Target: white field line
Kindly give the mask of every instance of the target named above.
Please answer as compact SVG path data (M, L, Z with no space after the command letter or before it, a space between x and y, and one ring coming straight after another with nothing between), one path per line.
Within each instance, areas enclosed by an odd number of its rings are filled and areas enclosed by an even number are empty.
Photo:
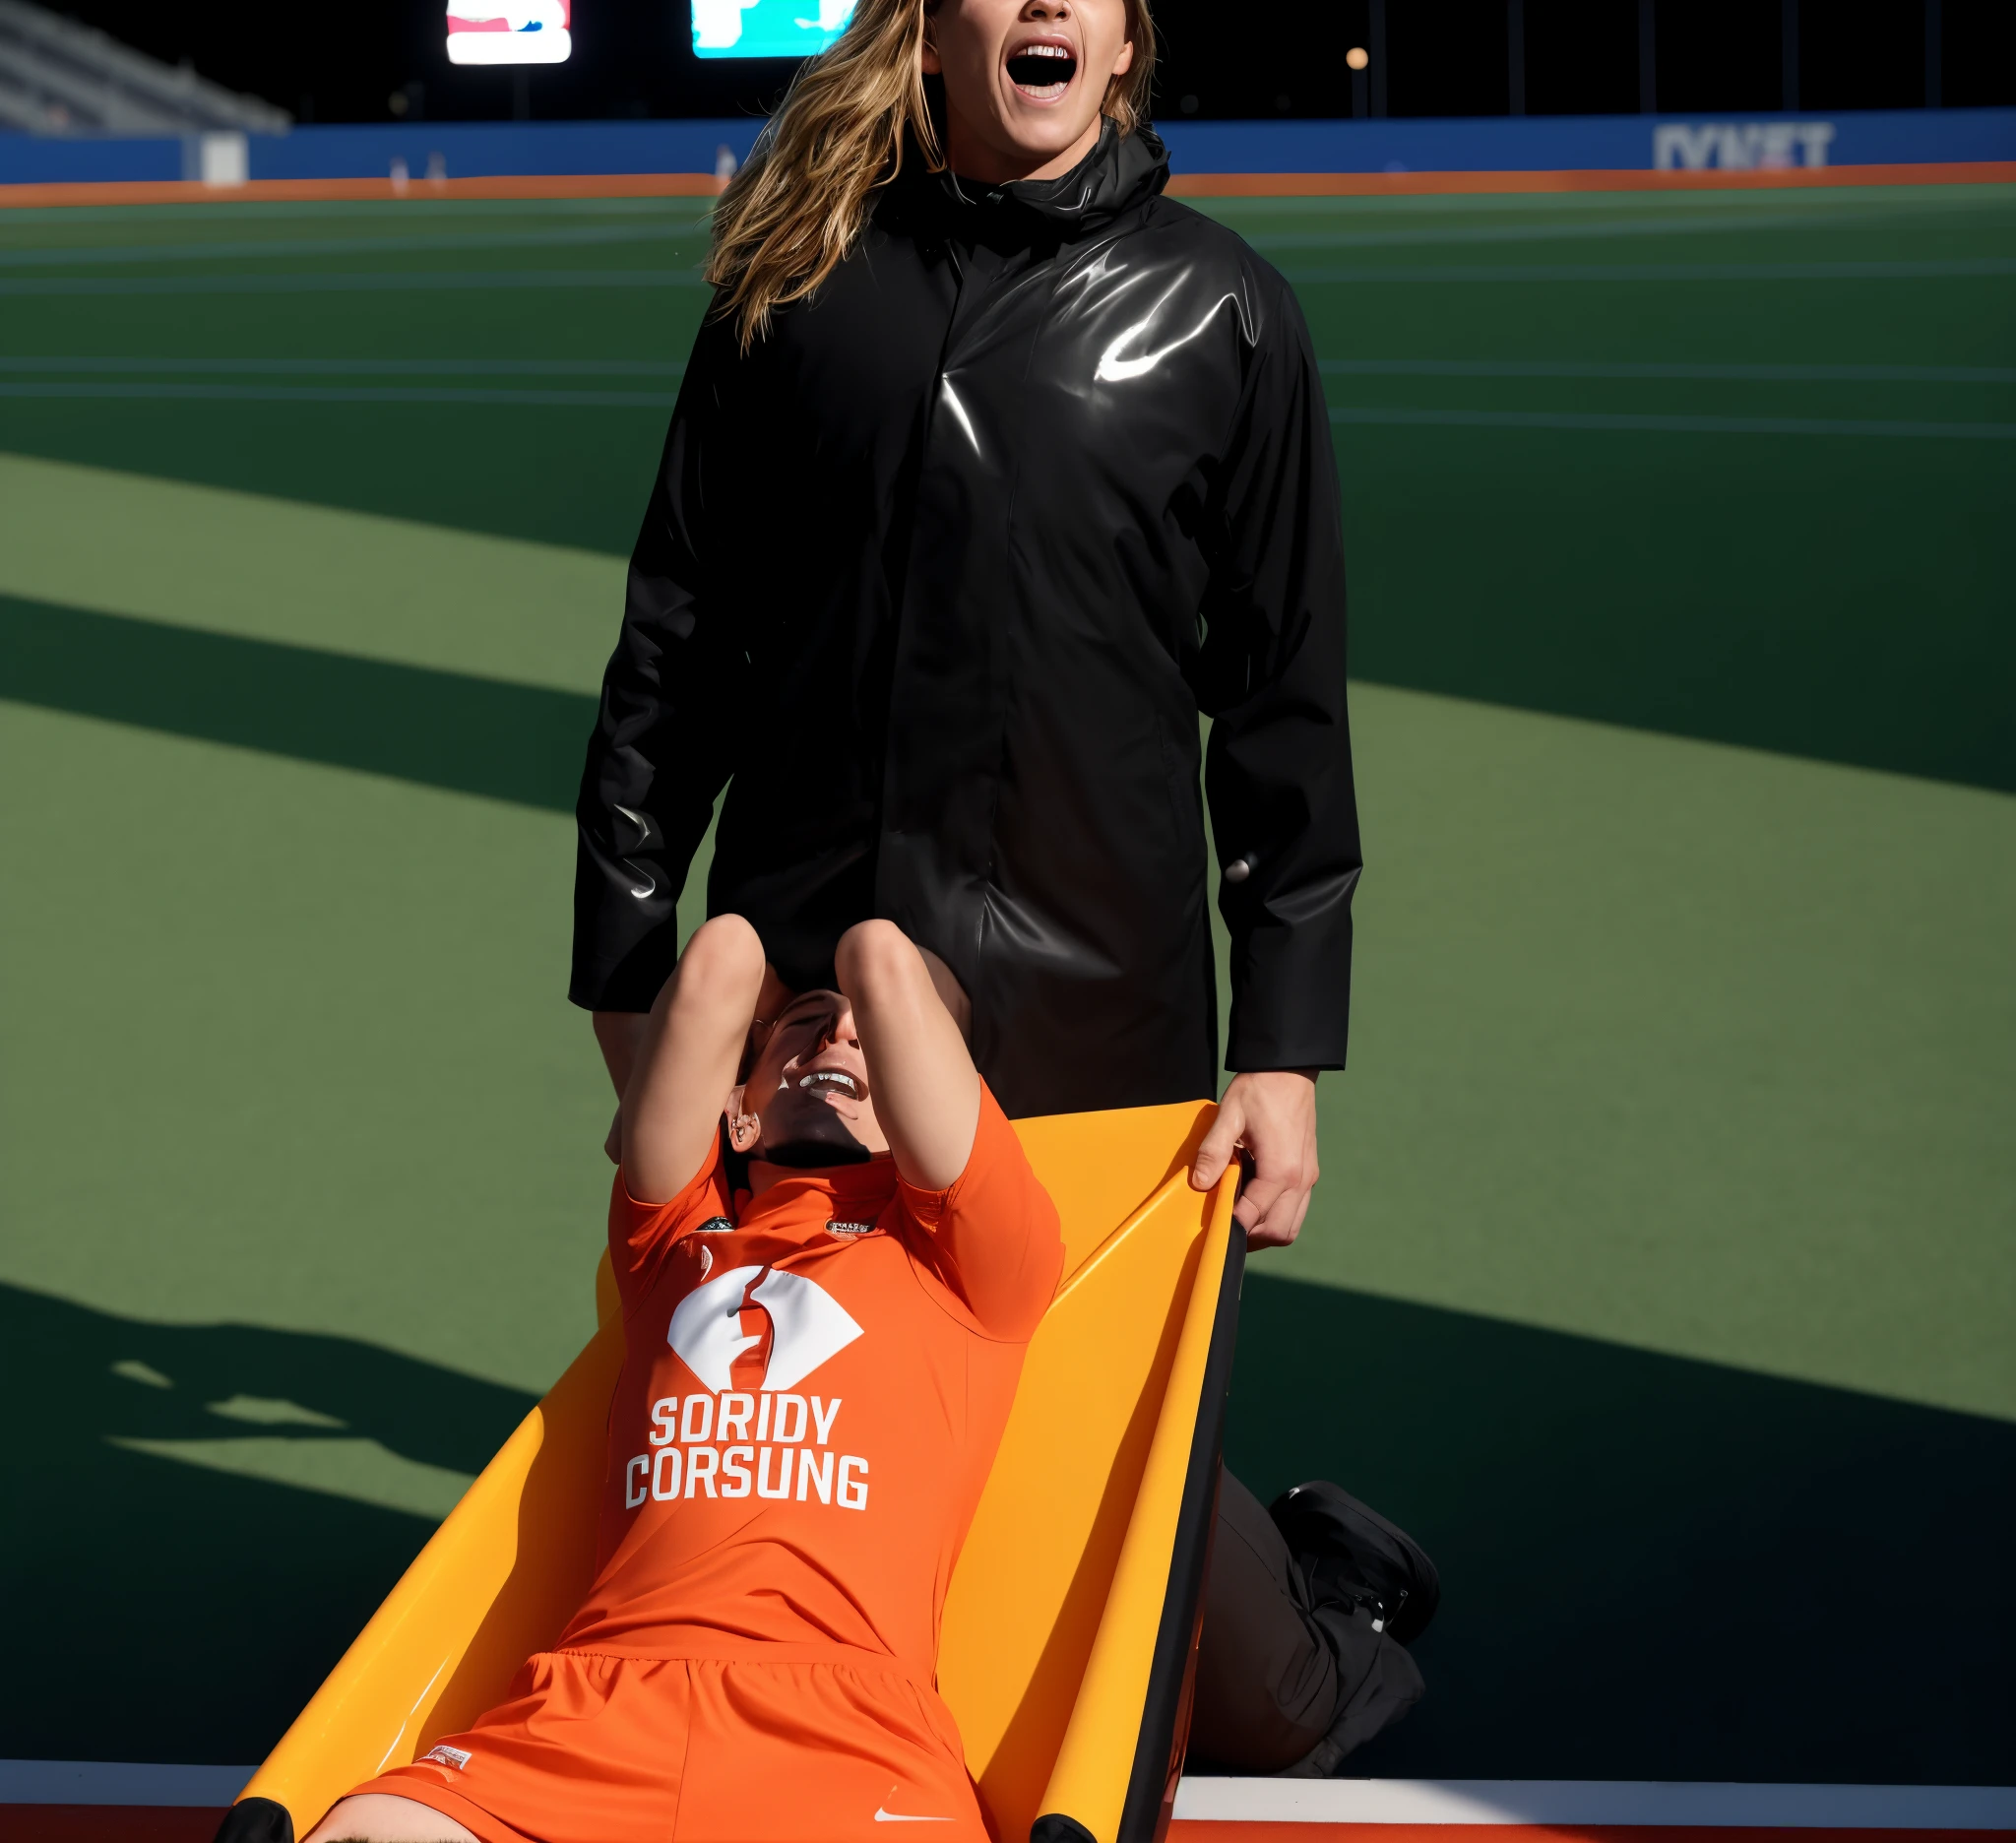
M232 1803L256 1769L246 1766L31 1760L0 1760L0 1805L54 1805L221 1808Z
M1174 1816L1191 1821L1230 1820L1328 1823L1791 1827L2016 1830L2016 1787L1733 1784L1687 1782L1313 1780L1185 1778L1177 1795ZM234 1799L251 1777L253 1767L0 1759L0 1806L31 1804L220 1808Z
M2016 1829L2016 1787L1822 1785L1690 1782L1331 1780L1184 1778L1173 1811L1177 1819L1335 1823L1878 1828L1983 1830Z
M1333 425L1371 425L1710 434L1817 436L2008 441L2016 438L2016 423L1985 421L1944 421L1562 412L1510 412L1350 407L1329 409L1329 419ZM42 387L0 385L0 394L11 395L38 388L83 390L88 387Z

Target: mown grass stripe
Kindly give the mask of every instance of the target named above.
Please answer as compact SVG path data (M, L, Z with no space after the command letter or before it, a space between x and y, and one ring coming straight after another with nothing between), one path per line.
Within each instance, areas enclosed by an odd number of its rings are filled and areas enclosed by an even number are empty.
M1416 246L1480 245L1683 235L1744 235L1763 230L1810 229L1828 231L1887 222L1926 227L1927 210L1916 202L1906 205L1874 206L1843 213L1784 212L1739 219L1716 215L1624 217L1569 222L1544 219L1526 222L1326 230L1249 230L1244 240L1263 252Z
M1285 279L1297 286L1383 283L1703 283L1770 281L1944 280L2016 276L2016 257L1837 261L1635 264L1458 264L1423 266L1367 265L1353 267L1284 269Z
M480 387L251 385L161 382L101 383L71 381L63 382L0 382L0 399L237 402L543 407L669 410L677 400L674 393Z
M557 248L677 240L705 227L704 218L662 224L632 223L582 225L551 229L443 234L416 225L411 236L303 237L181 243L43 245L0 248L0 268L87 266L239 260L413 252L431 255L450 250Z
M261 274L228 277L0 278L0 294L52 297L368 292L614 288L698 288L706 286L699 267L676 269L628 270L567 269L517 271L437 271Z
M1318 362L1323 375L1579 379L1677 380L1750 382L1897 382L1962 385L2016 383L2016 368L1887 364L1730 364L1649 361L1364 358L1358 359L1325 358Z
M472 358L216 357L102 355L0 355L0 371L43 373L426 376L682 376L686 368L684 360L567 358Z
M1722 416L1718 415L1560 412L1500 412L1345 407L1329 410L1332 424L1585 430L1596 432L1637 432L2016 440L2016 423L1829 418Z

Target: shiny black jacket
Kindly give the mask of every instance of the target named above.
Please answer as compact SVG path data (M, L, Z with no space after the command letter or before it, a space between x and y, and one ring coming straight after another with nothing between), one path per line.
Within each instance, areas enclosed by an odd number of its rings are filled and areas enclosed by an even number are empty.
M1360 866L1346 708L1344 574L1331 430L1305 327L1287 284L1228 229L1161 196L1167 163L1154 135L1107 130L1097 149L1067 177L986 191L908 165L883 195L860 245L810 300L788 307L745 356L730 322L712 316L697 339L629 575L628 603L581 787L573 999L595 1009L646 1009L675 961L674 900L725 784L707 906L747 916L792 985L828 984L837 937L857 919L886 916L946 959L973 997L976 1060L1013 1115L1154 1103L1216 1093L1216 1030L1198 713L1213 719L1205 768L1231 948L1230 1068L1340 1067L1346 1053L1353 892Z

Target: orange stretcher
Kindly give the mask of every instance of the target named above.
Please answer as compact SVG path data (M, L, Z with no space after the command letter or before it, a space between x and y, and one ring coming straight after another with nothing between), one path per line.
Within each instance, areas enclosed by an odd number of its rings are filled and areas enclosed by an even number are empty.
M1062 1216L1065 1278L1031 1346L1008 1427L949 1589L942 1628L938 1688L957 1719L983 1811L998 1843L1153 1843L1167 1827L1183 1749L1245 1242L1231 1216L1236 1169L1209 1195L1190 1189L1186 1166L1216 1110L1199 1103L1018 1121L1017 1132ZM549 1647L592 1584L607 1408L623 1357L621 1317L605 1256L596 1284L600 1329L472 1485L247 1786L222 1834L266 1838L301 1837L353 1786L421 1752L494 1704L526 1656Z

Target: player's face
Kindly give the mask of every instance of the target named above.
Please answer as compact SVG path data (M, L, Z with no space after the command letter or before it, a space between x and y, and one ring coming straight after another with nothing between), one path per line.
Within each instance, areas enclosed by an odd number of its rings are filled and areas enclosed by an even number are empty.
M776 1019L743 1090L742 1109L759 1122L756 1142L742 1148L755 1157L802 1166L844 1163L886 1152L889 1145L876 1119L868 1073L849 1000L837 991L813 990L794 997Z
M1127 0L943 0L929 15L923 69L944 79L948 153L955 170L989 183L1061 174L1089 150L1097 137L1102 103L1111 79L1131 68Z

